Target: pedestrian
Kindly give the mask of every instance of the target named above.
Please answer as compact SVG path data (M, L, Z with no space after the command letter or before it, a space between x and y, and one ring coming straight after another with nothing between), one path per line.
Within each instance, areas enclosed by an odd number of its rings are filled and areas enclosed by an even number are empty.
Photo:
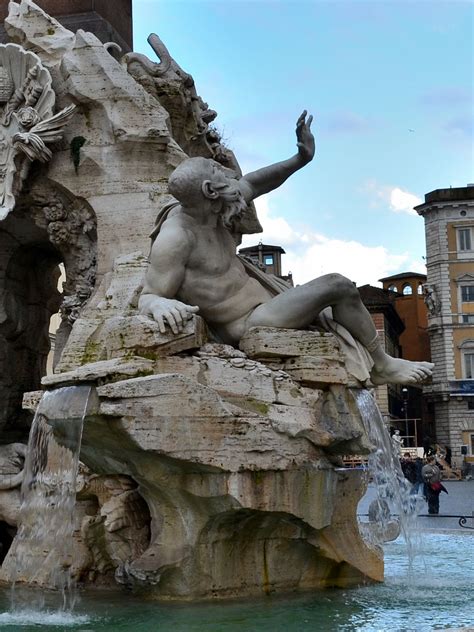
M423 438L423 450L424 450L423 454L423 458L425 458L431 455L432 451L432 441L430 436L426 434Z
M400 461L401 468L405 478L413 485L415 484L417 479L416 472L416 466L413 460L412 460L409 452L405 452L403 457Z
M450 447L446 445L445 448L445 460L449 467L452 468L452 451Z
M418 456L415 461L416 481L413 487L412 493L419 495L420 493L420 487L423 492L424 481L422 476L423 460Z
M448 493L445 487L441 483L441 473L439 468L436 464L434 456L429 456L427 460L427 464L422 467L422 474L423 480L425 484L424 491L425 498L428 504L428 514L439 514L439 497L442 490Z

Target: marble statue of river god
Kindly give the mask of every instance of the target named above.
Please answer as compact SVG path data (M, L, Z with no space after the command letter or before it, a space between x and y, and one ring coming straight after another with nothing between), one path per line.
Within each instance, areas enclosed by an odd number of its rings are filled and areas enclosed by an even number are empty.
M212 160L200 157L185 159L169 177L169 191L180 203L171 205L157 226L144 288L139 303L139 311L157 321L163 334L168 325L174 333L180 332L188 319L198 311L223 342L234 344L252 327L265 326L280 328L302 329L308 327L323 309L331 306L334 320L345 328L367 351L372 358L371 379L373 384L394 383L406 384L422 382L431 376L434 364L426 362L412 362L389 356L384 350L370 315L363 304L357 289L350 280L339 274L328 274L275 295L259 280L251 276L236 253L236 238L233 224L242 214L252 200L277 188L290 176L314 159L315 141L311 129L312 115L307 119L305 110L297 120L296 131L298 152L290 158L238 178L235 173Z

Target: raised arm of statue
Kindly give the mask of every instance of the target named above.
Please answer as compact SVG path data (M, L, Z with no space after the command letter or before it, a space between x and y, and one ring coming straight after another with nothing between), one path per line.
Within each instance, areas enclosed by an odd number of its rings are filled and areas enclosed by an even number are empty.
M150 257L150 264L147 271L145 285L139 300L139 312L150 317L157 321L161 333L165 333L167 324L175 334L180 332L189 318L200 309L196 306L187 305L174 298L183 281L187 262L191 249L191 240L187 237L185 229L180 229L174 222L169 222L158 235L153 245Z
M296 130L298 153L289 159L258 170L245 175L239 182L241 190L246 201L248 202L256 198L277 188L287 180L287 178L307 164L313 159L315 151L315 141L311 129L312 115L306 120L307 111L305 110L300 116L297 121Z

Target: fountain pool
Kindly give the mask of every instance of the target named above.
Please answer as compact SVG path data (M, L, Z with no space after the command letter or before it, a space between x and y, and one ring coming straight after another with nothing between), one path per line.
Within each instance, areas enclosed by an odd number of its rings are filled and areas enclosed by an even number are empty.
M428 533L423 536L424 557L416 556L411 577L409 573L405 544L401 538L385 545L386 579L385 584L371 585L349 590L333 590L289 597L268 597L253 601L188 604L175 604L146 601L122 592L82 594L73 613L21 610L16 612L9 610L10 597L8 591L0 592L0 628L1 632L45 630L50 631L68 630L82 632L133 630L133 632L202 632L297 632L311 631L326 632L381 632L424 631L466 628L474 624L474 606L472 602L472 554L473 536L467 533Z

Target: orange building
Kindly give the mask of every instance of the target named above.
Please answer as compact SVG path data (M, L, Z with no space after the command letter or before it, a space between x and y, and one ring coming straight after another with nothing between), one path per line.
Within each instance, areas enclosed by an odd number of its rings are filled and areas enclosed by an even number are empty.
M426 275L413 272L407 272L379 279L385 289L398 294L394 299L394 305L397 312L405 326L405 330L401 333L399 341L401 348L401 356L405 359L412 361L431 361L431 355L428 328L428 318L427 309L424 298L424 288L427 279Z
M382 283L384 290L389 291L393 305L405 328L399 337L400 351L400 357L412 361L431 361L430 341L428 330L428 312L425 300L426 275L414 272L406 272L379 279ZM435 434L433 408L423 397L422 387L416 386L408 386L396 393L402 396L402 414L409 419L408 426L410 436L416 436L417 445L421 445L425 436L433 438Z

